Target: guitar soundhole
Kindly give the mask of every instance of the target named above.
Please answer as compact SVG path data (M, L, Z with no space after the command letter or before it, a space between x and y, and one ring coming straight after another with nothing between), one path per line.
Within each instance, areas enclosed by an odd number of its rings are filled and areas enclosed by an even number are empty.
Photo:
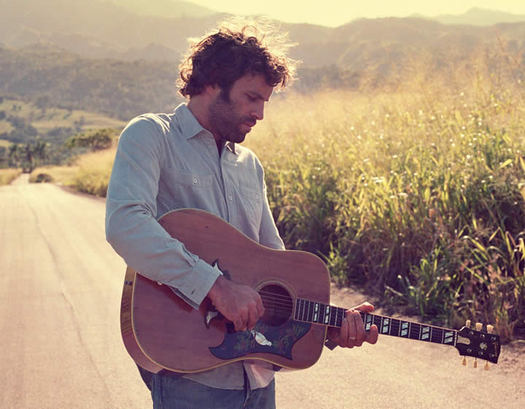
M271 284L263 287L258 291L261 297L265 308L265 312L261 320L268 325L279 326L288 321L292 314L293 308L293 302L292 298L286 289L278 285Z

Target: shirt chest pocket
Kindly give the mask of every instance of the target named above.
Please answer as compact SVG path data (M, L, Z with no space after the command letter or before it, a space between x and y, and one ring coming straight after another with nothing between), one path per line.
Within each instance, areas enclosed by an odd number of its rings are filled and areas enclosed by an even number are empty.
M249 188L245 186L240 186L239 193L241 200L241 205L249 218L256 223L260 221L262 213L263 202L263 198L262 193L252 188Z
M213 181L213 175L201 175L194 173L190 173L178 171L174 171L171 176L174 183L183 187L191 189L195 189L208 188L212 185Z
M207 209L210 207L214 197L214 178L212 174L205 175L192 172L183 172L179 170L175 170L170 173L164 190L161 190L168 196L161 198L169 204L168 208L180 208L185 207Z

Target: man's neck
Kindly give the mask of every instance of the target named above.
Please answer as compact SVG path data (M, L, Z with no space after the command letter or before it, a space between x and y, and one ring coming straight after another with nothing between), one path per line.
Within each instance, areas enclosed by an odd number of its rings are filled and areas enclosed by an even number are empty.
M213 132L213 128L209 122L208 117L208 107L205 95L197 95L192 97L191 97L187 105L189 110L190 110L202 127L211 132L216 142L217 147L219 155L220 156L224 145L224 141L217 135Z

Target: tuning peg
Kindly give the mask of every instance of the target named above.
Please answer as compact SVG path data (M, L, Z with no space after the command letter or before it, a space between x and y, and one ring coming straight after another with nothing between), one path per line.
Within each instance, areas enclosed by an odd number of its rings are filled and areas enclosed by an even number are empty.
M478 323L475 324L475 327L477 331L481 331L483 326L483 324L478 322Z
M490 366L489 368L489 364L487 360L485 363L484 370L489 370Z
M475 358L473 366L475 368L477 368L477 358Z
M466 320L465 326L468 328L472 327L471 326L471 320Z
M467 366L467 362L466 357L463 357L462 364L463 366Z
M487 325L487 332L490 334L492 334L494 329L494 326L492 325Z

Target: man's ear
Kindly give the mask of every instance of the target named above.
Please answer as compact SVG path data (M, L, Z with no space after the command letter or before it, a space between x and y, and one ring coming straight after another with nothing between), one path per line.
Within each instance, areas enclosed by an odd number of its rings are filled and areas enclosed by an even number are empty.
M219 86L220 85L214 84L216 85L206 85L204 89L204 93L209 96L211 97L215 97L220 93L221 89Z

